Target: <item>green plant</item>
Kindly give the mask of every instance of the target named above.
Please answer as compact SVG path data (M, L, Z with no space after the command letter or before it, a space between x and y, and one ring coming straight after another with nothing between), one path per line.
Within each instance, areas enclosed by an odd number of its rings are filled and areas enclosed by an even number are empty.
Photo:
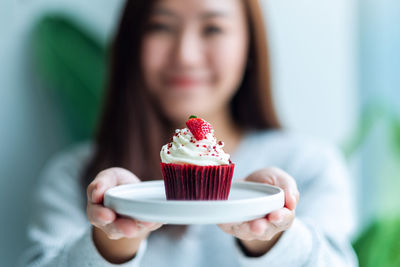
M374 221L354 243L354 248L358 255L360 267L374 267L378 266L387 267L396 267L400 266L400 217L395 218L387 218Z
M374 101L370 103L362 110L359 124L352 138L344 145L344 150L348 158L352 156L357 150L363 146L368 138L376 127L381 127L384 134L382 139L379 143L387 153L378 156L380 160L377 164L382 164L378 168L380 173L376 173L377 185L376 191L378 196L372 201L377 201L380 209L375 212L373 220L370 224L360 235L355 241L353 245L358 256L359 262L361 267L369 267L376 266L391 267L400 266L400 205L400 196L398 191L400 188L400 121L396 114L391 106L382 104L383 102Z
M32 49L35 67L40 78L49 90L64 115L63 121L67 124L66 128L70 130L70 134L75 141L90 138L93 132L100 107L104 84L106 60L106 51L104 46L91 34L71 19L62 15L45 15L34 27L32 34Z

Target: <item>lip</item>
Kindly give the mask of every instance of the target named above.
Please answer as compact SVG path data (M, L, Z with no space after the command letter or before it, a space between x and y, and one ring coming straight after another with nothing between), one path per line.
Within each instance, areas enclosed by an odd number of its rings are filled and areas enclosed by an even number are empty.
M195 86L203 85L205 82L205 80L191 77L183 76L175 76L173 77L169 77L167 80L167 81L170 86L184 88L197 87Z

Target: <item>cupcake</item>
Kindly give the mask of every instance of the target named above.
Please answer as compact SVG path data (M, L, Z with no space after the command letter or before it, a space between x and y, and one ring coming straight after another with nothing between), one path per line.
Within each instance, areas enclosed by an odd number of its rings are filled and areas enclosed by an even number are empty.
M192 115L186 123L187 128L176 130L172 138L171 142L163 146L160 153L161 161L161 168L163 175L167 200L228 200L234 168L234 164L230 160L230 155L223 151L224 142L216 140L212 126L206 121Z

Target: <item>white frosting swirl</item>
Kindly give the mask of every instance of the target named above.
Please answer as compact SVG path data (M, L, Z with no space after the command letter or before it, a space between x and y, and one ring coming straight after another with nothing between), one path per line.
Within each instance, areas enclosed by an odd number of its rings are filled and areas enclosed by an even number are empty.
M214 130L207 134L203 140L196 140L195 138L188 128L177 129L171 142L163 146L160 153L161 160L163 163L190 164L202 166L219 165L226 165L230 164L230 155L224 152L223 149L224 143L221 141L218 143L214 135Z

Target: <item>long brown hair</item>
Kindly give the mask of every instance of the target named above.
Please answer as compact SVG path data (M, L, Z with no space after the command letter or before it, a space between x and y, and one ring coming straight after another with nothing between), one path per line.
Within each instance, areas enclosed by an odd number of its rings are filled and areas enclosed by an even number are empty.
M95 142L95 148L94 153L82 175L82 183L85 189L100 170L116 166L125 168L133 172L142 180L162 179L159 163L160 162L159 153L161 146L167 142L172 129L171 123L162 113L147 92L143 82L140 63L141 42L149 15L156 0L128 0L124 9L117 33L111 50L110 73L104 107ZM247 66L240 86L230 103L231 113L236 124L245 130L281 128L274 109L271 91L270 73L266 34L261 10L258 0L243 0L245 5L250 37Z

